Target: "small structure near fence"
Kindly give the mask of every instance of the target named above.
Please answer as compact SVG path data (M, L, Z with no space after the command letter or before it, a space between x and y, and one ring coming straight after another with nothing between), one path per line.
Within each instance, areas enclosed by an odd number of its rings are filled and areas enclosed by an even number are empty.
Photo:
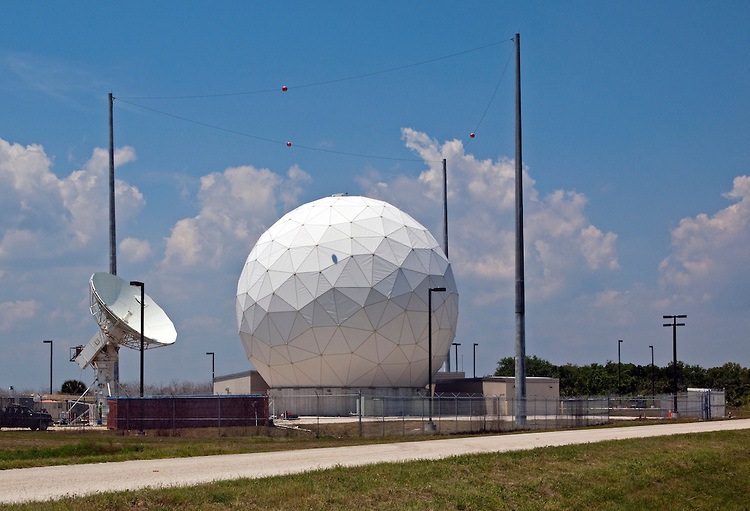
M686 411L688 416L694 416L703 419L722 418L726 416L726 411L725 390L716 390L701 388L688 388L685 395L684 404L682 409ZM681 397L678 393L678 406Z
M608 396L609 413L615 419L631 418L667 419L686 418L694 418L705 420L723 418L727 415L724 390L693 388L688 388L686 392L679 392L676 397L678 409L676 414L674 410L675 394L662 394L654 396Z
M151 396L142 398L136 397L113 397L109 399L110 409L106 424L109 429L126 430L165 429L212 427L257 426L264 426L269 424L268 405L268 397L259 395L213 395L209 396Z

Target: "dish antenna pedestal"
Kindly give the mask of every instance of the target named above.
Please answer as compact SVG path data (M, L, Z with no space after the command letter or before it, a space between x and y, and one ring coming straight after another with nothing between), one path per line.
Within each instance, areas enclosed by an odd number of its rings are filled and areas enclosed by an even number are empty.
M91 297L90 310L100 328L87 345L79 348L74 359L81 369L91 366L96 372L96 393L97 405L102 405L102 420L105 424L108 413L107 397L114 393L118 394L118 382L115 377L115 368L119 359L119 350L122 345L140 351L141 327L141 309L144 315L143 349L149 349L171 345L176 341L176 331L172 322L166 314L148 295L144 295L143 307L140 302L141 292L140 288L130 285L117 276L104 272L97 272L89 280Z

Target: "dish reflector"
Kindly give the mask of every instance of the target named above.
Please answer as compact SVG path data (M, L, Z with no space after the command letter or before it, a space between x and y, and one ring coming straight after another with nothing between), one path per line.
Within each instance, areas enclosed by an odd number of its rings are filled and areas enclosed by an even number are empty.
M140 288L130 285L120 278L105 272L97 272L90 278L91 302L91 310L103 334L114 344L126 346L133 349L140 349L140 331L141 317ZM154 348L174 344L177 335L174 325L167 315L148 295L144 295L144 349Z

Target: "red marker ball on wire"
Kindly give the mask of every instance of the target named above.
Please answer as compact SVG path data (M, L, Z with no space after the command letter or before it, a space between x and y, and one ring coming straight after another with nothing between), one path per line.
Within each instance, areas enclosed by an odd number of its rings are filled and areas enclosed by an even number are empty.
M284 92L288 91L288 87L285 85L281 87L281 90Z
M475 133L473 132L470 133L470 138L475 138Z
M286 142L287 147L291 147L292 145L291 141L287 141L289 142Z

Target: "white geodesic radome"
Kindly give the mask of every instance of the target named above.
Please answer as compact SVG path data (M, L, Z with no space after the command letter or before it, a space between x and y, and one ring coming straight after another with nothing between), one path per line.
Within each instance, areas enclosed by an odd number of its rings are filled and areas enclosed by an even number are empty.
M236 306L240 337L250 361L270 387L421 387L428 384L428 289L446 287L446 292L432 292L432 368L436 373L449 352L456 331L458 312L458 294L450 264L435 239L426 228L407 214L383 201L357 196L338 196L324 198L301 206L285 215L263 234L249 254L238 283Z

